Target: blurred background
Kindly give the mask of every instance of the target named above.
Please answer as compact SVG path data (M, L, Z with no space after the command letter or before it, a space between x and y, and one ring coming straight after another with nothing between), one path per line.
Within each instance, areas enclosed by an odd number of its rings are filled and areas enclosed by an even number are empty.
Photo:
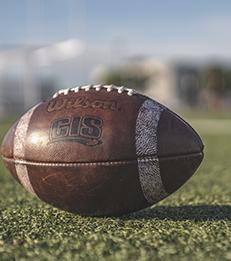
M218 116L221 111L224 118L230 118L231 106L231 1L193 1L177 0L155 1L151 0L141 1L132 0L123 1L57 0L7 0L0 3L0 119L21 113L37 102L48 98L58 89L94 83L100 83L122 85L139 90L175 110L200 115L207 112Z

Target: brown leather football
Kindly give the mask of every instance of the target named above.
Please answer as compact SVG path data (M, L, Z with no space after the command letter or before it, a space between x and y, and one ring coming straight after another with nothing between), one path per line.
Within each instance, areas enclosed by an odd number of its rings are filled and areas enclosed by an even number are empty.
M203 158L203 144L197 133L181 118L159 103L130 89L108 85L91 85L58 91L51 100L40 103L28 111L14 124L5 137L1 149L1 153L5 164L15 178L30 192L42 200L54 206L67 211L84 215L104 216L125 214L145 208L159 201L174 192L191 177L200 164Z

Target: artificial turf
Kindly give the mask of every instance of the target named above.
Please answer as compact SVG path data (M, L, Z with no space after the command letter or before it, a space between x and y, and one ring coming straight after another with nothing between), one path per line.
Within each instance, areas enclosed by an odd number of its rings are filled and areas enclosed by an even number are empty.
M178 191L163 201L153 207L131 215L118 218L101 218L83 217L66 213L49 206L30 195L19 185L18 185L0 163L0 261L7 260L89 260L135 260L178 260L231 260L231 131L230 135L208 134L202 135L205 145L205 159L197 174L192 177L190 181ZM8 127L11 122L0 122L0 140Z

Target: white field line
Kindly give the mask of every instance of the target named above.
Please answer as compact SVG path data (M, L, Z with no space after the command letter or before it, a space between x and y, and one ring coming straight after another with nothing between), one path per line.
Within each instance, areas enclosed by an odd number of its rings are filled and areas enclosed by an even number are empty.
M189 122L195 130L202 134L222 135L231 135L231 119L190 119Z

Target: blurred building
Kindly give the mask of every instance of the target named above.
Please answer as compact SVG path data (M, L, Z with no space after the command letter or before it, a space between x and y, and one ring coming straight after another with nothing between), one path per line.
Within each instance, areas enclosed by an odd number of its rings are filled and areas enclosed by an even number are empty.
M0 55L0 116L16 114L28 108L34 104L39 100L48 94L50 90L54 89L54 85L51 79L46 79L46 75L39 75L35 64L33 60L33 56L34 52L38 47L29 47L14 46L10 47L1 48Z
M145 90L145 94L149 96L170 107L175 108L185 106L194 107L198 106L199 98L200 94L199 92L200 78L199 71L196 67L189 64L178 63L168 62L162 62L151 59L149 59L142 62L145 69L150 72L150 77L147 83Z
M231 107L231 66L226 64L203 64L188 62L165 62L149 58L135 58L119 66L108 69L98 69L94 75L97 82L102 82L108 84L124 85L131 88L134 88L143 93L166 105L171 108L181 108L218 110Z
M193 107L198 106L200 98L200 72L198 67L185 63L164 62L150 58L136 58L116 68L101 70L95 70L99 73L93 74L97 82L104 82L108 84L113 84L124 85L131 88L134 88L141 92L170 107L175 108L185 106Z
M77 64L76 69L69 69L68 64L73 67L73 58L79 55L82 50L82 44L76 39L71 39L66 41L47 46L14 46L0 47L0 117L8 115L13 115L24 111L40 101L48 98L49 97L66 82L70 81L75 82L75 78L79 78L80 71ZM67 70L72 72L68 74Z
M44 100L51 96L57 89L95 83L122 85L135 89L149 96L171 108L195 108L217 110L231 106L231 67L228 65L195 64L188 62L174 62L162 61L151 58L135 57L125 61L115 62L110 64L97 58L97 54L91 53L83 52L83 47L77 39L72 39L49 46L38 46L28 47L24 46L4 47L0 48L0 117L20 113L42 100Z

